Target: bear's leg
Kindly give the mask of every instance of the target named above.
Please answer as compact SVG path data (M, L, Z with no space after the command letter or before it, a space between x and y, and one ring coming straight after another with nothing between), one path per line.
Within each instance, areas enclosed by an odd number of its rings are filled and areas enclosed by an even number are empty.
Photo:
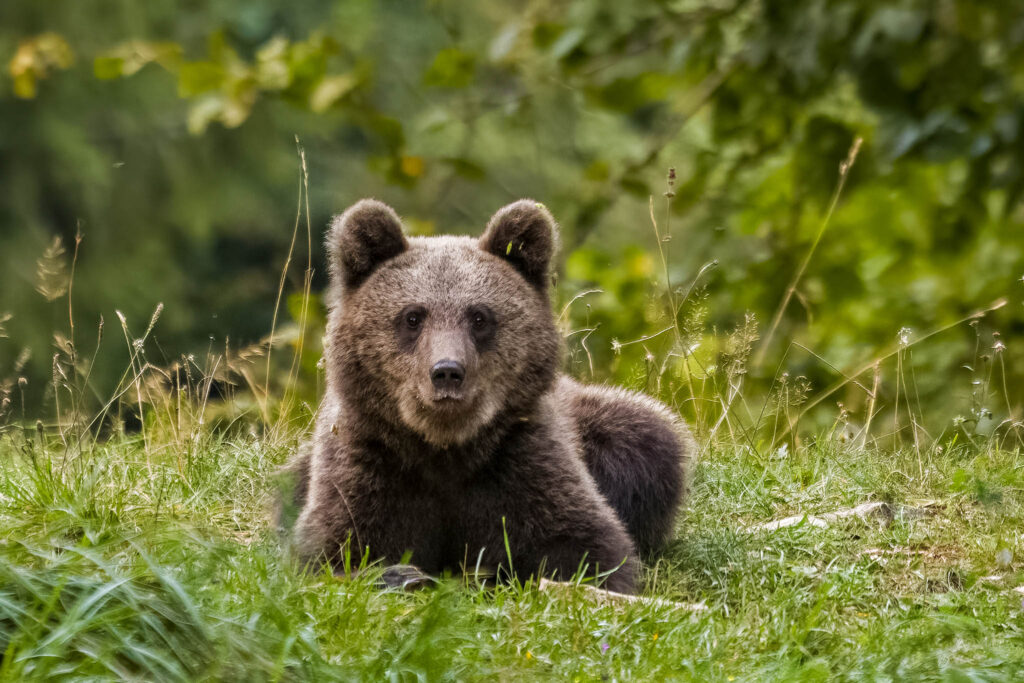
M521 451L509 450L504 472L500 466L486 485L476 487L462 500L463 506L456 518L462 528L453 529L459 537L474 539L473 547L483 547L481 565L496 568L498 578L515 575L523 579L529 576L568 581L581 570L587 578L598 579L601 586L613 591L630 594L637 591L638 564L633 541L623 523L596 486L565 437L566 423L554 419L545 429L518 444ZM561 441L553 438L556 429L560 430Z
M512 558L505 552L505 538L495 536L484 550L485 583L490 577L500 584L515 575L520 580L545 578L562 582L571 581L582 569L585 579L598 579L602 588L625 594L635 594L639 566L628 534L607 503L595 501L596 505L574 505L555 522L560 528L559 532L549 535L548 530L526 524L520 525L514 518L496 522L497 529L505 528ZM481 576L472 567L463 574ZM599 495L591 489L595 498Z
M660 549L672 533L677 513L688 487L689 463L695 452L695 445L686 427L664 406L651 398L625 390L593 385L584 385L563 377L557 387L558 396L577 426L585 463L598 488L622 521L641 555L647 555Z
M549 577L561 581L569 581L577 572L583 563L587 568L587 575L597 579L596 572L601 574L600 586L605 589L624 594L634 594L637 589L638 562L635 556L630 554L617 559L622 552L617 553L611 549L613 542L603 547L590 538L588 545L596 549L582 557L580 551L581 544L579 539L565 538L563 542L539 549L537 553L541 558L538 564L537 576ZM628 547L628 543L623 535L621 545ZM604 564L599 563L603 557Z

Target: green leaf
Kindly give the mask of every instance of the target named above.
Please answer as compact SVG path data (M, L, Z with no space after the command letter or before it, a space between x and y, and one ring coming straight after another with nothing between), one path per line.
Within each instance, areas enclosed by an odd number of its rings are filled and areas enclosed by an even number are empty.
M191 134L196 135L202 134L210 123L220 118L224 111L225 101L222 95L209 95L196 101L189 110L188 117L188 129Z
M375 133L387 149L392 151L396 151L405 145L405 137L402 123L397 119L376 113L371 113L363 119L362 124Z
M183 97L190 97L218 89L222 86L226 75L222 66L213 62L193 62L184 64L179 70L178 79L179 94Z
M627 113L631 113L644 106L654 103L660 103L665 100L673 83L673 79L669 74L655 73L643 73L636 76L617 79L605 86L595 89L592 93L596 100L603 106L612 110Z
M308 298L300 292L295 292L288 295L286 301L286 306L292 320L298 323L302 323L304 318L307 327L323 326L326 322L324 317L320 295L313 293L309 294Z
M94 58L93 67L95 77L101 80L109 80L119 78L124 74L124 59L120 57L110 56L102 56Z
M552 46L550 51L553 57L560 59L573 51L583 40L586 36L586 32L581 27L574 27L562 33Z
M261 88L269 90L282 90L288 87L293 79L289 64L290 46L287 40L281 37L275 37L262 46L257 53L256 65L256 78Z
M310 109L316 113L321 113L327 110L355 88L359 79L352 73L325 77L315 88L310 96Z
M17 97L25 99L34 98L37 92L37 83L48 76L51 71L70 68L74 61L74 53L66 40L59 34L48 32L21 41L17 50L8 65L8 72L14 83L14 92Z
M440 51L424 75L424 84L431 87L464 88L472 82L475 71L475 56L471 53L465 52L456 48L448 48Z
M591 181L600 182L604 182L610 177L611 171L610 165L608 161L599 159L588 165L583 171L584 178Z
M619 182L620 187L626 192L642 199L649 197L652 193L650 186L640 175L629 175L622 178Z
M487 176L486 168L475 162L465 158L448 157L441 160L453 169L458 176L471 180L476 181L484 180Z
M94 75L100 79L109 79L132 76L150 63L156 62L168 69L174 69L181 57L181 46L172 42L152 42L140 40L130 40L98 55L93 61Z
M519 22L511 22L503 27L491 42L489 47L488 54L491 61L497 62L503 60L512 50L515 46L521 30L521 26Z
M558 23L541 21L535 24L532 33L532 37L534 46L540 49L546 49L556 41L564 32L564 26Z

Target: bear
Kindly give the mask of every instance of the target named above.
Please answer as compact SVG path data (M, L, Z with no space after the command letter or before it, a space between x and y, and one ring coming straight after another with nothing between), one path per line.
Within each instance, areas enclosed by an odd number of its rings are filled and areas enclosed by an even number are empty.
M332 221L327 237L330 272L324 358L327 385L312 434L286 467L295 481L287 504L297 515L289 531L292 546L306 566L326 562L339 574L345 570L345 551L393 566L398 577L484 570L506 580L516 577L569 579L581 571L615 592L635 593L639 558L657 551L668 539L687 490L694 443L688 429L670 409L649 397L622 389L582 384L560 372L564 347L551 305L552 265L558 242L558 226L543 204L523 199L497 211L479 239L460 236L407 237L396 211L378 201L364 198Z

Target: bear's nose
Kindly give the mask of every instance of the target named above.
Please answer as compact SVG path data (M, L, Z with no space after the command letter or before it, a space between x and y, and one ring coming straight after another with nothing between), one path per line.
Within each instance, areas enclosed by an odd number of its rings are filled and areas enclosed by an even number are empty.
M465 368L461 363L448 359L440 361L434 365L431 371L431 379L434 387L439 390L449 390L459 388L465 378Z

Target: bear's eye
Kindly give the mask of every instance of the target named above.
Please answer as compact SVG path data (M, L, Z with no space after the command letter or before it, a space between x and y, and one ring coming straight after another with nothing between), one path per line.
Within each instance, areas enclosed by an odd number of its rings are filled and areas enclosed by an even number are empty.
M403 351L410 351L415 347L416 341L421 334L428 316L428 311L421 305L413 304L403 308L393 319L393 323L399 346Z
M471 335L477 345L478 349L483 350L489 348L493 342L497 331L497 326L494 313L487 306L474 306L467 311L466 317Z

